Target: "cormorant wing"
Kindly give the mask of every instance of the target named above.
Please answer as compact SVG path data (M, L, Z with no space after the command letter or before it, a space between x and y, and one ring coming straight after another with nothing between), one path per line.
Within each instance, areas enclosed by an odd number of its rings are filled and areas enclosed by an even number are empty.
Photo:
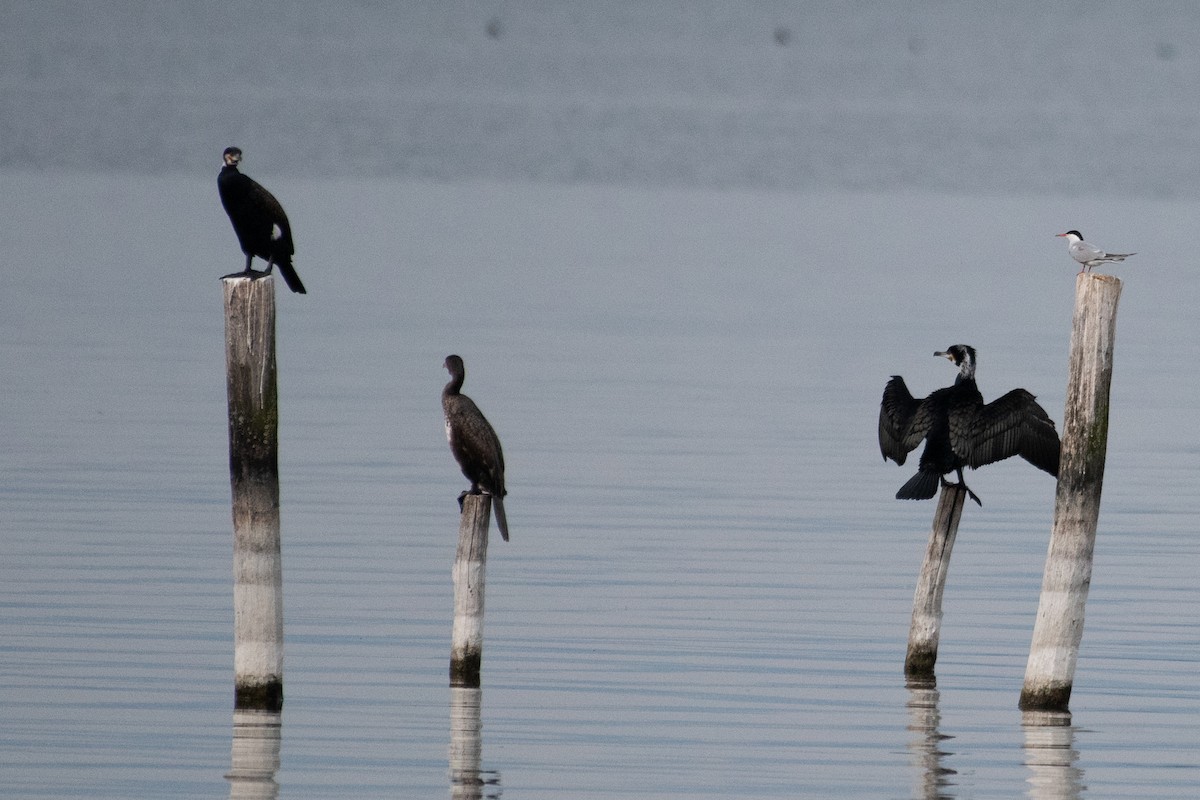
M967 425L956 425L952 418L950 427L951 443L954 450L970 467L975 468L1014 456L1019 455L1038 468L1057 476L1060 452L1060 441L1053 422L1031 393L1024 389L1015 389L981 408Z
M908 389L902 376L893 376L884 388L880 409L878 435L881 452L885 460L890 458L898 464L904 464L908 453L914 449L924 437L931 425L928 414L919 414L924 401L914 399ZM914 433L914 423L919 415L923 418Z
M286 254L291 256L294 252L291 236L290 226L285 212L279 201L265 188L248 177L249 182L248 201L255 209L257 218L270 225L266 233L271 241L282 239L286 247ZM276 226L280 229L278 235L273 231Z
M460 394L451 397L445 407L450 428L449 432L451 447L464 472L471 481L484 483L486 488L500 494L504 492L504 456L498 436L488 421L470 397Z
M273 252L280 253L286 250L287 256L293 253L290 228L286 214L278 200L266 189L249 177L236 171L222 172L218 179L221 201L229 216L244 252L267 258Z

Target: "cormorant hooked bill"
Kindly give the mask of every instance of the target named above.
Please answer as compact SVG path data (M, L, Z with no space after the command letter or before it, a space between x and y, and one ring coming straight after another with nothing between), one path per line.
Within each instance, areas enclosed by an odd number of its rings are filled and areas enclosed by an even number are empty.
M956 471L959 483L977 504L982 505L980 499L964 483L962 470L965 465L974 468L1019 455L1040 469L1057 476L1060 456L1060 441L1053 422L1031 393L1023 389L1015 389L985 405L975 382L976 354L971 346L958 344L933 355L947 358L961 369L953 386L939 389L922 399L914 399L901 376L893 376L884 389L879 418L879 443L883 457L903 465L908 454L924 440L926 445L919 462L919 471L896 494L897 499L927 499L933 497L940 483L949 486L943 475Z
M469 492L465 491L458 497L461 506L464 495L486 493L492 496L497 524L503 539L508 542L509 537L503 499L506 494L504 472L504 460L500 441L493 428L473 401L460 391L465 377L465 366L461 357L453 354L446 357L444 365L452 377L441 393L446 432L451 451L471 485Z
M1074 260L1082 265L1080 273L1100 264L1120 262L1137 253L1117 254L1109 253L1084 241L1082 236L1076 229L1055 235L1059 237L1065 237L1068 242L1069 253Z
M238 165L242 158L242 151L236 147L227 147L223 154L224 165L218 176L218 186L221 202L229 217L247 262L243 274L252 278L270 274L273 266L278 266L287 285L293 292L305 294L306 290L292 264L294 249L289 222L282 206L272 194L255 181L239 172ZM267 261L266 272L259 273L250 269L254 255Z

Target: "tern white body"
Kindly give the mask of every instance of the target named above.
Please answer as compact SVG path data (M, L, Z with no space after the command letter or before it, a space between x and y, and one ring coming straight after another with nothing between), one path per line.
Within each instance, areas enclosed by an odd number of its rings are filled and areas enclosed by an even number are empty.
M1114 263L1123 261L1136 253L1119 254L1115 253L1108 253L1102 249L1084 241L1082 236L1076 229L1056 235L1066 238L1068 242L1068 251L1072 258L1081 265L1080 273L1102 263Z

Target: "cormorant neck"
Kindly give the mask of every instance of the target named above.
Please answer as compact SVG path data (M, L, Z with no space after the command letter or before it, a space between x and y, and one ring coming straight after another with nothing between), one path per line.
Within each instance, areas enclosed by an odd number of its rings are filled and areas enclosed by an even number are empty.
M452 372L450 381L444 386L443 395L456 395L460 394L463 383L464 383L465 373L461 371L457 372Z
M960 366L960 372L955 381L955 385L968 381L974 381L975 375L975 364L973 359L969 357L964 359Z

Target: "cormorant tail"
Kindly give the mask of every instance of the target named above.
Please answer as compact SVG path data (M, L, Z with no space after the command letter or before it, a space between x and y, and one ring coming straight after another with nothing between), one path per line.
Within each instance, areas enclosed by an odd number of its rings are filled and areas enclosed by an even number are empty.
M921 470L914 475L896 494L896 499L905 499L922 500L932 498L937 492L941 477L938 473Z
M503 540L508 542L509 536L505 512L503 504L503 499L501 495L493 494L492 497L496 521Z
M290 262L281 262L276 264L286 283L289 289L295 293L306 294L306 290L298 274Z

